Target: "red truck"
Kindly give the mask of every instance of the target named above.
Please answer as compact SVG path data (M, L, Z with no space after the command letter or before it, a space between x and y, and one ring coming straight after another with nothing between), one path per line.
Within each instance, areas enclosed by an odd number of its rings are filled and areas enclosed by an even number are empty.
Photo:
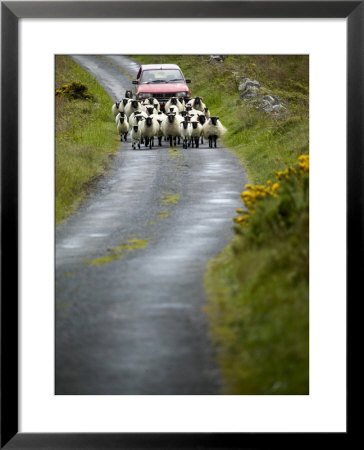
M162 110L170 97L183 97L189 99L191 95L187 85L191 80L186 79L178 65L172 64L149 64L147 65L141 65L136 78L132 83L136 85L134 97L138 100L143 100L150 97L156 98L159 102Z

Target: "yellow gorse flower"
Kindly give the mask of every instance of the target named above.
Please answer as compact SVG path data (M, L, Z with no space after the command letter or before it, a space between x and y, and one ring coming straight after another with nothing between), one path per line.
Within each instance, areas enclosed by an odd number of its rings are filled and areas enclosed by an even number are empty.
M248 225L249 214L253 214L255 212L254 207L255 204L265 198L270 197L278 198L279 194L278 192L280 185L276 180L273 184L271 180L267 180L267 185L256 185L248 184L245 186L246 190L241 193L241 198L248 210L238 209L235 211L242 216L233 219L234 221L239 224L246 226ZM286 170L277 172L276 177L278 181L283 181L288 179L293 176L302 175L309 172L309 155L300 155L298 159L298 166L294 167L290 166Z

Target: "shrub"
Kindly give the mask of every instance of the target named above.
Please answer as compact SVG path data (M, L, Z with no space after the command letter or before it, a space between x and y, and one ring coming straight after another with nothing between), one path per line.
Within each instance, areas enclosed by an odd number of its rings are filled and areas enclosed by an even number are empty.
M77 82L72 82L65 84L60 88L56 89L55 96L62 96L71 99L76 99L93 100L92 94L88 91L88 87L84 84L79 81L75 81Z

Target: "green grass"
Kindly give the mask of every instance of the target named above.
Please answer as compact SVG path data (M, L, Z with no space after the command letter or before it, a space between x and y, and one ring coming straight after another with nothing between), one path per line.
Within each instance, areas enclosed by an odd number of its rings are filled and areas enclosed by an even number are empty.
M55 126L56 130L56 194L55 203L56 225L68 217L78 206L92 186L93 182L104 173L109 165L111 155L115 153L119 146L119 142L115 124L112 118L111 109L112 101L107 94L90 74L85 71L68 56L56 56L55 60L56 74L56 90L68 83L78 81L86 85L91 96L92 100L80 99L70 99L66 96L55 96L56 112Z
M281 194L279 198L262 201L247 227L236 225L237 234L231 244L207 266L205 285L208 296L207 312L210 323L210 333L215 344L226 387L225 393L255 395L308 394L308 199L297 184ZM309 61L307 56L227 56L223 63L209 63L208 55L145 55L131 56L142 63L174 63L180 66L186 78L190 78L192 96L201 96L213 115L217 115L228 130L222 143L234 152L247 171L250 183L264 184L269 180L275 180L276 173L296 164L299 155L309 153ZM286 114L276 116L257 110L254 106L239 98L238 83L232 72L258 80L268 93L279 96L287 106Z

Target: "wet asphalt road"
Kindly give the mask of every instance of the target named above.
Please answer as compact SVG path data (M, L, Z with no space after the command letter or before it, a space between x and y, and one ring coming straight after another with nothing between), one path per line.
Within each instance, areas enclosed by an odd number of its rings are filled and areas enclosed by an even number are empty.
M232 219L235 209L241 206L239 197L247 178L232 153L222 147L212 150L205 145L198 149L169 149L165 143L162 148L131 150L131 143L122 144L107 175L98 181L96 188L76 213L56 229L56 394L174 394L220 394L223 386L208 334L207 318L202 309L206 302L203 286L203 276L207 262L221 251L232 238ZM76 56L75 60L94 75L113 100L121 98L132 85L127 73L134 75L138 66L127 58L119 56Z

